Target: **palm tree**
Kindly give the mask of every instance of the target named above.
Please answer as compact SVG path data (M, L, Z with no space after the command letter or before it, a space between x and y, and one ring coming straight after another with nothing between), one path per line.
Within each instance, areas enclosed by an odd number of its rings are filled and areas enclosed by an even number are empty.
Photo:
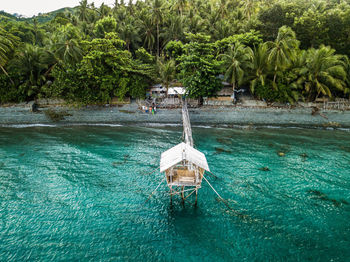
M78 62L82 59L83 55L82 56L82 51L76 39L69 39L61 38L58 42L54 43L53 46L55 57L57 57L59 61L61 61L65 63L70 63L72 64Z
M331 89L335 88L342 91L345 91L346 86L345 82L346 78L345 64L344 63L343 56L335 54L335 50L328 46L321 45L319 49L310 48L308 51L305 64L300 70L300 74L301 76L298 81L304 84L305 90L308 94L309 101L313 96L316 100L320 94L326 95L332 98L332 93Z
M152 17L149 15L144 15L140 21L140 25L141 31L142 32L144 33L142 35L144 39L143 43L146 49L147 48L149 51L151 55L152 53L153 47L155 42L154 29Z
M37 44L38 46L39 42L39 37L40 31L38 23L38 19L35 17L33 20L33 30L34 38L35 36L34 43L32 44Z
M344 65L344 69L346 73L346 88L344 90L344 94L349 94L350 92L350 60L348 56L343 56Z
M79 2L78 11L78 16L81 22L82 21L87 22L88 20L88 12L89 6L87 0L81 0L83 1Z
M157 61L156 67L158 75L158 81L162 83L166 88L166 89L168 93L168 89L170 82L174 80L176 75L176 69L175 60L171 59L169 60L165 60L164 57L160 57Z
M184 23L184 18L181 17L176 15L171 15L169 18L167 26L164 31L165 32L161 33L162 39L164 39L165 40L163 44L165 45L168 41L175 40L180 40L184 38L184 30L185 30L184 26L185 22Z
M139 35L139 28L135 26L132 22L132 20L128 20L119 27L119 35L121 39L125 41L128 51L130 51L130 49L131 45L134 49L137 49L139 46L140 41L141 43L141 39Z
M175 0L175 1L172 7L174 10L178 10L180 14L181 19L183 17L183 13L184 9L188 6L188 0Z
M254 49L254 53L252 63L252 72L250 84L250 88L252 93L254 94L255 88L258 83L259 83L263 86L265 85L265 81L269 70L268 55L269 55L268 50L268 46L265 44L261 44L256 48Z
M99 17L100 19L108 16L111 15L111 8L103 3L102 3L100 7L101 8L96 9L96 11L99 15Z
M228 1L226 0L221 0L219 1L218 2L218 7L217 12L219 17L220 16L222 19L227 16L228 12Z
M160 23L162 22L163 16L163 4L162 0L154 0L154 1L152 4L152 10L154 21L155 26L156 24L157 36L157 58L160 54L160 44L159 40L160 34Z
M254 12L255 6L255 0L245 0L243 4L244 12L248 18L249 19L250 19L253 12Z
M277 72L286 67L290 64L294 51L298 48L299 44L296 38L294 31L290 28L286 26L282 26L279 30L276 40L272 42L272 41L267 42L270 50L269 51L268 61L273 65L274 69L274 73L273 84L277 83L276 82L276 78Z
M191 9L190 8L189 15L187 21L187 28L189 32L196 33L200 32L202 28L203 20L199 15L195 14L193 10Z
M13 60L12 59L9 65L12 71L17 71L21 78L21 84L19 87L22 93L29 97L33 97L39 92L41 87L46 81L45 73L51 60L49 53L44 49L37 46L34 46L27 44L16 54Z
M79 62L83 57L79 42L80 40L80 31L76 28L71 25L67 25L61 27L53 34L48 42L48 46L50 47L50 50L54 56L57 63L64 63L73 64Z
M225 80L230 82L232 84L233 92L236 88L236 86L242 84L243 81L248 69L251 67L251 62L253 58L253 52L251 48L245 46L238 42L235 45L230 47L228 53L219 55L219 59L223 60L223 64L225 71ZM235 101L234 91L233 97Z
M10 81L13 83L12 79L9 76L6 70L5 71L5 67L8 62L10 58L10 56L13 51L19 40L18 38L7 32L4 29L0 28L0 66L1 70L5 73L5 75L9 77Z
M232 25L232 23L228 22L225 20L220 19L210 26L211 30L211 34L214 40L219 40L223 38L229 37L229 36L233 35L232 29L234 29Z

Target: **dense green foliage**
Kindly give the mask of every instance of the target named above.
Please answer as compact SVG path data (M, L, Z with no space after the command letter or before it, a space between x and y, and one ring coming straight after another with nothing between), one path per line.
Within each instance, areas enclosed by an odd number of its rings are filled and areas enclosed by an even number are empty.
M190 97L206 97L215 96L216 92L220 90L221 86L221 82L218 76L220 73L220 62L216 59L215 55L214 45L208 41L210 41L210 37L202 34L189 34L188 37L190 42L184 46L183 54L178 58L180 69L181 70L179 75L183 85L187 87L187 92Z
M84 0L75 8L63 9L28 19L16 17L0 11L0 103L25 101L43 97L61 98L82 103L109 103L113 97L127 97L141 98L145 96L147 87L155 83L161 83L167 86L176 79L186 86L189 97L215 96L222 86L220 75L236 89L247 88L258 98L267 100L293 103L299 100L312 101L320 96L335 97L348 97L350 88L349 39L350 23L350 1L322 0L307 1L301 0L244 0L192 0L178 0L116 1L113 7L102 4L99 8Z

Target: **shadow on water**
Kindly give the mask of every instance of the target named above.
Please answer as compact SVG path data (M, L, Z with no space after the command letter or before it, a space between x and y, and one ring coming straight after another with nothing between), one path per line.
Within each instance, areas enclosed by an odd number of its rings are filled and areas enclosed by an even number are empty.
M215 147L215 153L213 154L219 154L224 153L231 154L232 152L233 151L220 147Z
M332 203L334 206L339 207L345 205L349 205L349 202L343 199L338 200L333 198L331 198L326 194L318 190L313 190L311 189L307 191L312 197L314 199L320 200Z

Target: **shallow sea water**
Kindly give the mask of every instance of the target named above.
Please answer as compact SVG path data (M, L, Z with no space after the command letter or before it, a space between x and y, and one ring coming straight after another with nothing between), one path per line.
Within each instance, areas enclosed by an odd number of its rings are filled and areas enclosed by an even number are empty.
M160 153L181 142L182 126L80 126L66 127L40 126L0 128L0 261L66 261L75 260L94 261L98 260L147 261L349 261L350 249L350 131L341 130L246 128L215 128L193 127L195 146L205 154L212 172L220 178L207 177L216 190L226 199L234 211L227 208L204 181L199 192L198 206L194 207L187 203L183 207L177 198L170 207L167 187L164 183L149 201L144 203L163 177L160 173L148 174L159 165ZM283 152L286 156L280 157L277 152ZM269 171L259 170L267 166Z

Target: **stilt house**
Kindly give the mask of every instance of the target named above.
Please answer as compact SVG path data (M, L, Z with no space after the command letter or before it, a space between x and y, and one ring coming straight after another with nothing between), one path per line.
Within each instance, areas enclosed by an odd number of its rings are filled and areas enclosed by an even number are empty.
M183 201L193 193L196 192L196 198L195 203L197 203L197 194L202 182L203 176L205 171L210 171L205 155L193 147L193 142L192 133L186 100L183 100L182 110L183 126L183 136L185 141L169 149L161 154L160 167L160 171L165 173L167 183L170 189L170 196L177 194L181 195ZM190 191L186 197L184 192L187 192ZM189 187L189 189L185 191L185 187Z

